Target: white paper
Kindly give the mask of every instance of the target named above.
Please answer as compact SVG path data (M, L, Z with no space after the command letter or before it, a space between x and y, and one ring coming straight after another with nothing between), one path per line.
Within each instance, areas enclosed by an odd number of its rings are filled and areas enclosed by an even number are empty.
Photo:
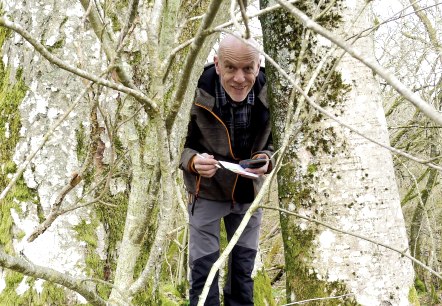
M238 164L236 164L228 162L223 161L219 161L220 164L225 168L235 173L239 174L252 178L256 178L260 177L258 175L253 173L247 172Z

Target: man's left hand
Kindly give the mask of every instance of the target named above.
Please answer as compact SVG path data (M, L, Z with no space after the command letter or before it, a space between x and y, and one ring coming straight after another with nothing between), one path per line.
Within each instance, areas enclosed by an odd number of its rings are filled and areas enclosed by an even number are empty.
M263 175L266 174L269 166L269 158L267 154L261 153L253 156L253 159L266 159L267 161L265 165L259 168L252 169L250 168L246 168L245 171L259 175Z

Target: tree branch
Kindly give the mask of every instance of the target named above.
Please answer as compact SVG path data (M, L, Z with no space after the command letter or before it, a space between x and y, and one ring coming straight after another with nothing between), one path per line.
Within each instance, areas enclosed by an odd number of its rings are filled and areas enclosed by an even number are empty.
M55 202L52 206L51 211L45 221L38 225L31 235L27 239L28 242L33 242L36 238L47 230L52 224L60 214L60 208L64 199L69 192L75 188L82 179L82 176L85 169L84 168L78 173L74 173L70 181L66 186L62 188ZM86 165L89 163L85 163L85 167Z
M3 26L12 30L20 35L34 47L37 52L38 52L50 62L55 65L63 69L93 82L116 90L127 94L142 102L149 111L154 113L158 113L158 107L156 103L141 92L120 84L109 81L86 71L75 67L66 63L47 50L43 45L33 38L31 34L20 26L10 21L3 17L0 17L0 26Z
M311 29L320 35L328 39L339 46L346 51L349 55L363 63L384 79L399 93L406 99L409 101L417 108L428 117L437 123L442 125L442 115L431 105L426 102L410 90L393 75L377 63L362 56L359 52L346 42L337 37L332 33L315 22L298 9L286 1L282 0L275 0L284 7L304 24L304 26Z
M396 248L390 246L383 243L378 242L370 238L361 235L348 232L337 228L321 221L299 214L280 208L262 205L258 207L266 209L277 210L283 213L295 216L302 219L321 225L330 229L337 232L358 238L364 240L393 251L409 259L431 273L432 274L442 280L442 275L424 264L420 261L405 252L408 250L399 250Z
M5 188L0 195L0 200L4 199L9 191L14 186L25 170L28 165L45 144L49 138L54 132L64 121L68 116L77 106L83 97L93 84L89 82L89 84L83 91L76 99L63 116L58 119L53 126L51 126L44 136L41 142L37 148L32 152L28 156L23 164L19 168L9 183Z
M174 124L177 114L180 109L188 85L190 80L196 58L203 43L205 39L208 34L205 31L212 23L217 13L222 1L218 0L212 0L210 3L206 14L205 14L197 33L194 38L191 45L190 44L190 49L187 55L182 69L183 73L176 87L177 89L172 99L171 100L173 103L167 116L166 125L167 130L170 131Z
M123 28L118 43L115 44L112 34L107 31L108 27L105 27L95 5L90 5L95 1L85 0L79 0L85 11L85 16L87 16L96 35L99 40L104 51L112 67L115 62L115 71L118 76L118 79L126 86L132 89L139 91L133 83L131 79L123 68L120 58L118 56L120 47L126 34L124 31L129 29ZM129 23L134 20L132 19L135 15L136 11L136 7L134 7L136 0L134 0L130 3L129 14L125 27L129 28Z
M43 279L53 283L56 283L81 294L87 301L93 305L105 306L108 304L88 286L84 285L82 280L72 277L65 273L61 273L53 269L48 268L33 264L23 259L6 254L1 247L0 249L0 266L4 267L23 274L37 278Z
M128 7L129 11L127 16L126 21L120 33L119 39L118 39L116 55L117 57L122 47L124 41L135 18L136 17L139 0L131 0Z

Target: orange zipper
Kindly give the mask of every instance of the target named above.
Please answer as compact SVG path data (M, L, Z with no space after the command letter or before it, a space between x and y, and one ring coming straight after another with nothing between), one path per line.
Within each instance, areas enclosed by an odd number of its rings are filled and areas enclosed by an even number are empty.
M210 109L200 104L196 103L194 104L206 110L210 113L221 123L224 128L226 132L229 145L229 150L231 155L233 159L238 160L234 155L230 139L230 135L228 129L222 120ZM236 188L237 181L240 175L236 174L236 178L235 181L231 195L232 203L232 208L233 208L235 201L234 197L234 193ZM200 179L197 183L197 189L199 192L199 187Z

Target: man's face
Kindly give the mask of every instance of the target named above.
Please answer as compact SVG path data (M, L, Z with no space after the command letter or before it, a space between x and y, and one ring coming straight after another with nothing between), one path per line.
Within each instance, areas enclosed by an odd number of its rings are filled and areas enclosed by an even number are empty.
M227 93L234 102L240 102L245 99L252 88L258 75L260 66L259 59L255 52L244 46L235 46L231 48L226 48L219 57L215 56L214 61L217 73L220 77L221 84Z

